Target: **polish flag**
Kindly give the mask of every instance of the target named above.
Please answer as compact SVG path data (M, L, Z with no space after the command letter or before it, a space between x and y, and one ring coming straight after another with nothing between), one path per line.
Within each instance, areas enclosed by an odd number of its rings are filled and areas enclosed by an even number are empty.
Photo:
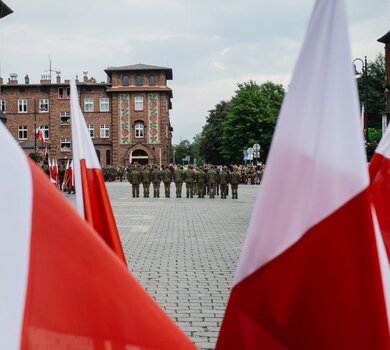
M68 202L50 183L40 169L28 159L4 126L0 123L0 161L7 166L7 171L1 173L0 190L0 214L2 243L0 247L0 298L1 302L0 321L0 349L12 350L93 349L128 350L139 349L194 349L193 345L132 276L113 252L94 232L91 226L82 219Z
M50 159L50 157L48 157L49 174L50 181L52 184L56 184L55 177L54 179L53 173L54 175L53 170L53 163Z
M344 4L343 0L316 0L304 43L294 71L291 83L280 113L263 179L237 269L232 290L217 344L217 349L390 349L389 324L390 269L383 243L373 212L368 190L369 184L359 114L358 95L352 69Z
M44 137L44 133L40 125L37 129L36 127L35 133L35 137L36 139L41 141L41 145L44 145L45 140Z
M66 187L67 189L68 179L68 175L69 177L68 173L70 172L68 172L70 161L68 158L66 165L64 174L63 181L61 185L61 190L65 190Z
M369 170L371 182L371 189L380 227L383 237L388 257L390 258L390 128L387 129L375 151L370 163Z
M89 223L121 260L126 264L126 259L124 254L112 209L105 185L102 171L89 133L80 107L76 83L73 79L70 84L71 106L72 147L73 152L74 174L76 193L76 207L81 216Z

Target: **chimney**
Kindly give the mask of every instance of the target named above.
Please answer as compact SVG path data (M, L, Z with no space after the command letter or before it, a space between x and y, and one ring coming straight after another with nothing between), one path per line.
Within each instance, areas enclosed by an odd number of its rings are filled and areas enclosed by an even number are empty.
M41 75L40 85L41 84L51 84L51 76L49 75Z
M56 79L56 83L59 84L61 83L61 79L60 72L57 72Z
M14 85L18 84L18 80L17 79L18 75L15 73L10 73L10 77L8 83Z
M88 75L88 71L83 71L84 77L83 76L83 81L84 83L88 83L89 82Z

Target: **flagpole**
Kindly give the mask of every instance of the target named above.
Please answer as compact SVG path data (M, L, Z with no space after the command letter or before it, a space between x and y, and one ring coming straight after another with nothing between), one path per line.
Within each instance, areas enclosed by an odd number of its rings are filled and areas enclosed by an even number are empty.
M34 152L36 155L37 151L37 139L36 141L37 137L36 134L37 130L36 125L37 127L36 122L36 99L34 99Z

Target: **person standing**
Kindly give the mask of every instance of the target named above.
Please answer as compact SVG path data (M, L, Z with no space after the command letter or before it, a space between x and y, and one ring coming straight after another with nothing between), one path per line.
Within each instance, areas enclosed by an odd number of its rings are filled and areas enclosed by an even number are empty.
M189 198L193 198L193 186L195 179L195 175L192 164L191 166L190 164L185 172L186 193L186 197Z
M232 192L232 199L238 199L238 185L240 181L240 174L238 171L237 167L234 167L233 172L230 177L231 188Z
M151 179L151 173L148 165L145 165L141 173L143 188L143 192L144 198L148 198L149 196L149 191Z
M204 198L205 190L205 186L206 174L201 166L199 166L196 176L196 180L198 189L198 198Z
M215 189L217 181L217 173L214 169L214 165L210 165L210 167L207 173L207 182L209 190L209 197L212 199L216 198L215 197Z
M162 168L163 168L162 173L162 180L164 184L165 194L165 198L170 198L170 187L172 180L172 172L169 168L168 166L163 165Z
M185 176L184 174L183 167L178 165L174 171L173 176L176 188L176 198L181 198L182 189L183 181Z
M153 190L154 198L159 198L160 196L160 187L162 176L162 174L160 170L157 165L154 165L151 175L153 187Z
M227 193L227 189L229 182L229 175L227 171L227 167L223 167L221 171L220 170L219 179L220 183L221 199L226 199Z
M134 168L133 168L129 171L129 175L128 177L130 182L132 186L132 198L139 197L139 186L141 182L141 174L139 170L139 166L138 165Z

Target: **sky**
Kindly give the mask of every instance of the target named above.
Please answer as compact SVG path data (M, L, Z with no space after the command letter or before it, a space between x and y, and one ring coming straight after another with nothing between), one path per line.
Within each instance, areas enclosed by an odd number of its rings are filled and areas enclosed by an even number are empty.
M19 81L23 81L26 74L30 76L30 83L38 83L42 74L48 74L50 59L53 70L61 71L61 79L82 78L84 70L99 82L108 80L104 71L108 66L123 66L141 63L173 68L173 80L167 82L173 90L172 109L170 115L173 131L173 143L177 144L184 139L190 140L201 131L210 110L221 101L230 99L237 89L237 84L252 80L260 84L269 81L281 84L287 88L302 43L315 0L104 0L3 0L15 12L0 21L0 74L6 81L11 73L17 73ZM367 58L370 63L380 53L384 53L384 46L376 40L390 30L390 1L380 0L346 0L351 46L352 58Z

